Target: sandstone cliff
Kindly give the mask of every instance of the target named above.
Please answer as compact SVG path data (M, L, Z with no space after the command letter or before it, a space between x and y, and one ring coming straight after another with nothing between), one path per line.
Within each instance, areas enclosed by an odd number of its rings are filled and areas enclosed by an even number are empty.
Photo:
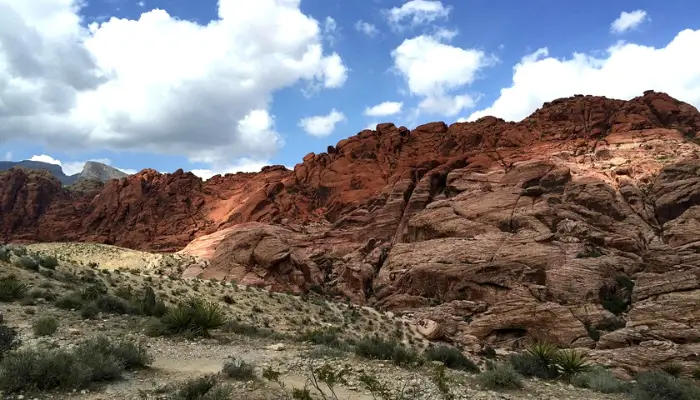
M673 359L690 362L700 349L700 112L662 93L648 92L630 102L583 95L552 101L518 124L487 117L472 123L430 123L412 130L385 123L328 147L327 153L308 155L291 171L279 166L267 167L261 173L218 176L204 182L189 173L159 174L151 169L106 185L102 190L83 194L67 191L53 178L16 169L0 176L1 226L4 240L35 241L77 240L93 241L149 250L180 250L209 260L184 271L187 276L230 279L280 290L315 290L396 311L409 312L425 321L425 335L472 347L517 345L529 337L546 337L563 344L595 348L596 360L631 371Z

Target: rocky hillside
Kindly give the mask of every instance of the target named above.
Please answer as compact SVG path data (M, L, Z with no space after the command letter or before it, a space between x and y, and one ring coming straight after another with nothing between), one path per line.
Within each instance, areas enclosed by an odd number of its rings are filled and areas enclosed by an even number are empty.
M4 161L0 161L0 171L6 171L15 168L23 168L31 170L36 170L47 171L56 178L64 185L71 185L85 181L106 182L112 179L119 179L129 175L117 169L105 164L93 161L87 161L84 166L81 172L73 175L66 175L60 165L36 161L24 160L18 162Z
M448 340L476 350L488 347L518 346L526 337L547 338L561 344L595 348L597 361L632 371L672 359L683 361L700 353L700 150L700 113L693 107L661 93L649 92L628 102L586 95L552 101L518 124L487 117L472 123L430 123L412 130L385 123L328 147L327 153L309 154L291 171L279 166L266 167L261 173L218 176L204 182L190 173L160 174L149 169L81 195L65 190L54 178L17 169L0 176L1 229L4 241L91 241L155 251L180 250L205 260L184 270L185 276L226 279L287 291L313 290L421 317L429 338Z

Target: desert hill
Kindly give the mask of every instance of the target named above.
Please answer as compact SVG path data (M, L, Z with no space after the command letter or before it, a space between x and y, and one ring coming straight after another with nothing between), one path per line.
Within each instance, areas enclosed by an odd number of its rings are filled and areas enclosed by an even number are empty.
M0 176L0 228L4 242L87 241L152 251L179 251L203 259L185 269L183 276L231 280L281 291L317 291L384 309L409 313L423 321L427 337L454 342L476 351L488 347L516 346L527 337L545 337L560 344L595 348L597 360L631 372L670 360L685 360L700 352L700 149L700 114L696 108L660 93L650 91L629 101L590 96L579 96L551 101L517 124L487 116L472 123L430 123L411 130L386 123L329 146L327 153L309 154L291 171L281 166L268 166L260 172L217 176L204 182L190 173L161 174L150 169L81 193L65 189L55 177L14 168Z

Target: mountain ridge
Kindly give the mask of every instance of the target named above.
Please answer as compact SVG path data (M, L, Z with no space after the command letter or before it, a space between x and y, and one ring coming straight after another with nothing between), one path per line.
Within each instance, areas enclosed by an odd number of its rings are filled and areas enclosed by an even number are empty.
M94 161L86 161L81 172L71 175L66 175L63 170L61 165L38 161L26 160L16 162L10 161L0 161L0 172L9 170L17 167L26 168L32 170L43 170L48 171L60 181L64 185L72 185L83 180L95 180L103 183L113 179L119 179L130 175L126 173L108 165Z
M488 117L469 123L430 122L411 130L387 122L340 141L322 154L308 153L291 171L282 166L267 166L259 172L219 175L205 181L182 169L166 175L150 169L79 193L64 189L54 177L17 168L0 175L0 232L3 242L96 242L143 250L188 254L199 260L183 267L181 277L233 281L277 291L304 292L314 290L330 297L413 315L423 326L422 333L431 340L449 341L476 353L490 347L515 348L529 339L547 339L559 345L588 348L595 363L614 366L627 376L670 362L690 362L688 354L700 353L700 215L700 111L663 93L650 91L628 101L595 96L575 96L549 102L519 123Z

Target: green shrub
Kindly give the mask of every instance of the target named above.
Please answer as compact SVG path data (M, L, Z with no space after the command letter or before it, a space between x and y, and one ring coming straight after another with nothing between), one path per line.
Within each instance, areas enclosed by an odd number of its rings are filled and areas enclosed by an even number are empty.
M570 380L571 384L577 387L586 388L603 393L622 393L628 391L629 387L626 383L615 378L611 371L599 366L597 366L589 369L589 370L575 374Z
M0 360L2 360L3 356L8 352L20 346L21 342L22 341L18 338L18 334L16 329L0 323Z
M55 318L48 316L44 316L46 317L41 317L34 322L33 327L33 331L35 336L48 336L52 335L57 331L58 327L58 322Z
M39 259L39 265L44 268L54 270L59 264L59 263L56 257L50 256L44 256Z
M189 380L183 383L173 396L173 400L222 400L231 398L232 392L229 388L218 386L218 382L215 375L207 375L205 376Z
M562 349L557 352L555 362L559 372L565 379L569 379L574 375L586 371L589 367L587 363L587 355L584 353L575 349Z
M98 307L96 306L94 302L90 302L83 305L80 309L80 314L83 319L93 319L98 315L100 311Z
M210 330L218 328L226 323L223 309L217 303L205 301L200 299L191 299L188 301L170 310L160 319L166 332L171 334L188 333L203 336L207 336Z
M682 373L684 369L683 365L676 362L670 362L666 364L665 364L660 367L660 369L670 375L675 377L679 377Z
M553 379L560 375L555 363L558 352L557 346L552 343L545 341L540 341L529 345L523 353L509 356L509 362L517 372L526 377L536 377L542 379Z
M135 310L129 303L122 299L111 295L106 294L98 297L94 302L95 305L100 311L113 314L132 314L136 313Z
M15 264L17 267L29 270L38 271L39 267L39 265L36 260L35 260L31 257L27 256L23 256L18 258L15 262Z
M230 332L235 333L241 335L255 337L267 337L271 336L275 333L272 329L258 327L254 325L248 324L235 320L230 320L223 325L221 329L225 332Z
M300 334L298 338L301 341L310 342L314 344L337 348L342 348L347 345L337 337L340 329L333 327L326 327L326 328L307 330Z
M521 375L514 369L512 365L504 363L494 363L490 368L478 375L477 380L478 382L483 388L491 390L496 389L519 389L523 387Z
M424 357L428 360L433 361L441 361L447 368L475 372L479 372L478 366L471 360L467 357L459 350L453 347L442 345L428 347L424 353Z
M691 381L674 377L662 371L652 371L640 374L636 378L636 384L631 391L631 397L635 400L695 400L700 399L700 387L694 385Z
M74 292L64 295L63 295L56 299L55 304L58 308L70 310L71 309L79 309L84 305L85 301L80 294L76 292Z
M115 341L99 336L77 344L72 350L37 348L31 348L16 350L7 353L0 363L0 389L8 393L12 393L22 390L48 390L55 389L68 390L86 387L90 382L114 380L119 378L124 369L143 367L151 363L152 359L148 354L144 346L130 341Z
M256 378L255 373L255 369L253 365L242 360L238 360L234 358L231 358L225 362L222 369L223 373L230 378L242 381L254 380Z
M27 291L27 285L19 281L16 277L12 276L8 276L0 279L0 301L7 302L23 298Z
M1 248L0 246L0 261L6 262L10 261L11 256L11 252L6 247L2 246Z
M420 363L420 356L413 350L393 340L388 341L375 336L359 340L355 346L355 354L364 358L380 360L390 360L398 365L407 366L416 363Z

